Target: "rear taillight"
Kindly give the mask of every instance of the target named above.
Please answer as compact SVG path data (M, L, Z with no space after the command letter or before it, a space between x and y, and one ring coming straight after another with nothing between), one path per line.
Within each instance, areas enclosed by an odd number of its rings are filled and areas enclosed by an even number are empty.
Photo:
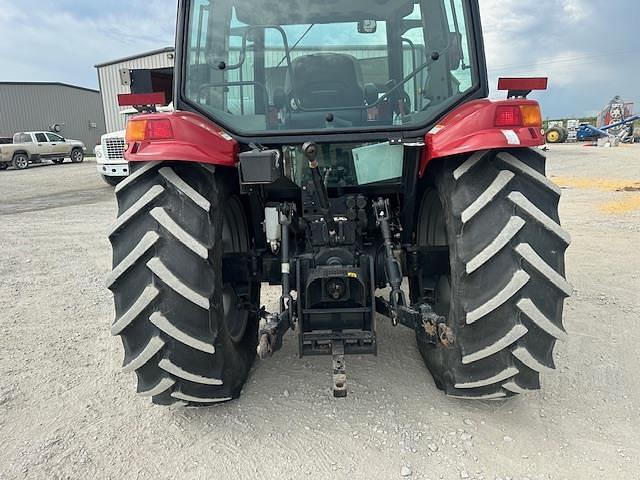
M494 123L496 127L536 127L541 128L542 124L542 119L539 105L535 104L528 104L524 105L500 105L496 107L495 119Z
M515 106L499 106L496 108L495 121L495 127L518 127L523 125L522 115L519 106Z
M155 119L149 120L147 122L145 134L145 140L162 140L169 139L173 138L173 132L172 128L171 123L168 119Z
M126 143L145 141L160 140L165 140L173 138L173 131L170 120L166 119L133 119L128 122L126 133Z

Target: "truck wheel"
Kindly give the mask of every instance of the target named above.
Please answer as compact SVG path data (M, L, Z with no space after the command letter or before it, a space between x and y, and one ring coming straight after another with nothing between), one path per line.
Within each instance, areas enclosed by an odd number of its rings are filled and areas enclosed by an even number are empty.
M74 163L82 163L84 159L84 154L82 150L80 149L74 149L71 153L71 161Z
M121 336L125 351L123 371L137 373L139 394L151 397L154 403L166 405L176 403L204 406L230 400L239 396L256 354L257 338L257 316L241 306L259 304L260 284L249 280L227 282L222 273L222 254L249 252L251 245L244 209L238 197L225 190L225 185L234 184L220 174L198 164L165 162L136 165L134 172L116 187L119 215L110 235L113 251L113 269L107 284L114 294L116 317L110 333Z
M451 396L475 399L495 399L508 397L540 388L539 374L554 369L553 351L556 340L567 337L562 325L563 301L573 292L564 275L564 253L570 242L570 236L560 227L558 213L560 189L545 177L545 157L535 149L478 152L457 161L451 158L435 166L433 186L426 190L418 218L417 242L420 246L448 252L448 264L425 283L433 287L432 292L412 292L412 297L432 295L435 311L444 316L455 335L455 342L449 348L419 342L419 349L438 386Z
M547 143L552 144L562 143L566 140L566 135L564 129L559 127L552 127L545 132L545 138Z
M103 175L101 175L103 180L108 184L111 186L115 187L116 186L126 178L127 177L118 177Z
M21 154L16 154L13 158L13 164L14 168L22 170L28 168L29 164L29 159L27 155L25 154L19 153Z

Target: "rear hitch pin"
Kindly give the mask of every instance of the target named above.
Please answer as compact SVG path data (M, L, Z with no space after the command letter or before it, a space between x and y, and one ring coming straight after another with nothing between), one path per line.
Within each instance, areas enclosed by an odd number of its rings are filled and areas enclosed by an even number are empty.
M336 398L343 398L347 396L346 374L346 370L344 350L344 340L333 340L332 343L333 371L333 396Z

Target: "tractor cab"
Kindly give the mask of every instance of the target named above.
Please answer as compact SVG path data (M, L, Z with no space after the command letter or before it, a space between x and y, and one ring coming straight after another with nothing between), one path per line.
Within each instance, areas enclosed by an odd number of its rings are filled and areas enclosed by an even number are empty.
M482 42L479 36L479 18L475 2L455 0L387 1L355 0L349 2L300 0L265 1L259 0L193 0L185 3L179 63L179 108L187 108L206 116L235 136L268 143L281 143L276 139L286 136L325 135L334 138L347 133L351 139L373 138L387 139L394 132L407 132L417 137L455 105L471 98L486 96L486 81L484 77Z

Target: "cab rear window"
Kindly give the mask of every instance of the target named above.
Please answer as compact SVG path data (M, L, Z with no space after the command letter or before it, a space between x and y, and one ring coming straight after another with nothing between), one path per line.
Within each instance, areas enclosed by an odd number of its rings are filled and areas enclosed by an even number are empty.
M14 136L13 142L16 143L33 143L32 139L30 134L24 133L19 133L15 135Z
M313 0L281 0L276 3L264 0L191 0L183 72L183 96L203 113L231 131L247 134L353 130L401 130L422 128L447 111L453 104L479 87L477 60L474 55L472 20L468 3L461 0L400 0L396 1L356 0L327 4Z

